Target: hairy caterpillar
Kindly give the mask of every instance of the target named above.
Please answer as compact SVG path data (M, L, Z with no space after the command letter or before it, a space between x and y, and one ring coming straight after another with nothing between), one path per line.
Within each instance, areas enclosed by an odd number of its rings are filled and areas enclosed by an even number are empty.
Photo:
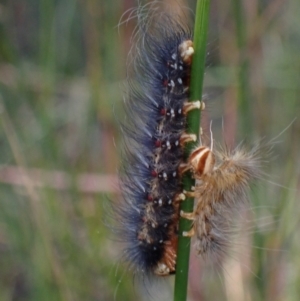
M223 149L216 152L205 146L200 146L193 151L189 157L187 164L182 164L180 169L185 170L190 169L196 179L196 183L194 191L186 193L195 197L195 205L193 213L180 212L181 216L193 221L193 226L191 230L182 234L185 236L196 236L196 249L199 255L218 255L225 252L230 238L230 230L234 216L240 205L246 203L250 182L261 177L261 167L260 148L257 146L248 151L241 144L233 150Z
M177 247L177 231L179 216L179 201L185 197L182 193L181 177L178 168L183 159L183 145L190 140L196 140L195 136L185 135L186 121L186 115L189 110L201 108L201 102L188 103L190 68L193 51L192 35L188 27L181 24L175 16L156 12L140 21L138 30L135 34L137 41L136 51L134 55L134 79L129 82L130 90L126 99L127 109L127 118L123 128L126 144L123 169L120 176L124 202L118 209L120 228L119 234L125 242L123 257L136 272L145 275L156 275L163 276L175 273L175 267Z

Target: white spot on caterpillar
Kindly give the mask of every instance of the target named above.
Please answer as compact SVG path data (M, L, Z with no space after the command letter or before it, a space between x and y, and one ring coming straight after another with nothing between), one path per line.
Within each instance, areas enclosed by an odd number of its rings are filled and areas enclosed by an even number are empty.
M178 78L177 80L179 84L182 84L183 82L181 78Z
M177 54L175 53L173 54L171 55L173 56L171 56L174 61L177 57Z
M159 199L158 203L161 207L162 206L162 202L163 204L162 199Z

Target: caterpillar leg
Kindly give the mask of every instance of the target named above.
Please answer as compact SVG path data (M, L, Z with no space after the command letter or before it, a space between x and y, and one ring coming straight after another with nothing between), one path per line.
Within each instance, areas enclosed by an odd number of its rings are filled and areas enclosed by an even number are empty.
M186 163L180 163L178 169L179 174L181 175L189 170L190 170L190 165Z
M196 101L186 102L183 104L183 113L186 115L189 111L197 109L201 109L202 107L202 102L203 104L205 103L199 100Z
M183 192L186 197L194 198L195 196L195 188L196 187L192 186L192 191L186 191L184 190Z
M194 41L188 40L184 41L178 46L178 47L182 61L188 65L190 65L192 61L192 57L194 53L193 42Z
M195 213L193 212L184 212L182 209L180 212L180 216L183 218L193 221L195 220Z
M185 146L183 145L189 142L196 142L197 140L197 136L194 134L183 133L180 137L180 145L183 146Z
M175 196L175 201L178 202L183 201L187 198L186 197L184 193L180 193Z
M192 110L199 109L202 111L205 109L205 104L203 100L199 100L195 101L185 102L183 105L183 112L185 115Z
M195 220L195 213L193 212L185 212L181 210L180 212L180 216L183 218L193 221ZM183 231L182 235L185 237L191 237L195 235L195 232L194 227L192 228L188 231Z
M183 112L185 115L190 111L196 109L204 110L205 106L205 103L202 101L196 100L198 101L190 102L185 102L183 105ZM197 137L195 134L183 133L180 138L180 145L183 146L185 144L189 142L195 142L197 141ZM200 135L202 135L202 128L200 128Z
M191 230L187 231L183 231L182 235L185 237L193 237L195 235L195 231L193 227Z
M185 197L189 197L194 198L195 196L195 186L193 186L191 187L192 191L183 191L183 192L176 195L175 197L175 201L183 201L187 198Z

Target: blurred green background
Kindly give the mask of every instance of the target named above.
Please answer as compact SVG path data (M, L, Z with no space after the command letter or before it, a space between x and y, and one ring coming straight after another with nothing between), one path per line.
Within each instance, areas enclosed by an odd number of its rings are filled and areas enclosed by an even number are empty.
M136 19L117 27L123 13L138 5L135 0L24 0L3 0L0 4L0 281L0 300L64 301L79 300L172 300L172 279L166 280L159 297L155 297L135 283L133 276L118 263L119 247L105 222L110 199L120 200L116 177L122 136L119 128L126 74L126 59L130 46L130 39ZM290 125L275 141L271 155L266 158L263 179L253 188L251 208L240 215L243 221L238 229L239 236L234 243L236 251L224 259L223 268L204 263L192 254L189 295L190 300L299 300L300 296L300 204L299 199L300 151L300 2L296 0L212 0L205 91L207 109L202 119L204 130L213 119L214 139L233 145L241 139L253 144L263 138L268 142ZM162 2L168 11L178 9L178 5L189 7L194 11L196 1L166 0Z

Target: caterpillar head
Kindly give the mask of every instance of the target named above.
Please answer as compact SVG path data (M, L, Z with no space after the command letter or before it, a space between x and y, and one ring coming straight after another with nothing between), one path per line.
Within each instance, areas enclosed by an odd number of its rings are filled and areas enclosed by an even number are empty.
M215 156L212 151L208 147L204 146L200 146L195 149L190 155L188 161L190 167L194 174L200 177L210 172L214 169L215 161Z

